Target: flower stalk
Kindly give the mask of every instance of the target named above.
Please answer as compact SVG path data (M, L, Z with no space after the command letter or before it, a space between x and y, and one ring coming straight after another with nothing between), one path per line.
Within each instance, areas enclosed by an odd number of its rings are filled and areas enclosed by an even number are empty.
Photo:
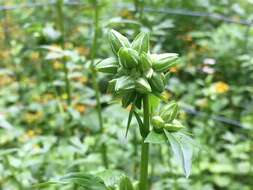
M63 0L57 0L56 9L57 7L58 22L58 26L61 33L61 46L62 50L64 50L65 38L65 30L64 21L63 6ZM63 65L64 76L65 84L65 89L67 96L67 104L70 105L71 105L71 87L69 77L68 78L69 72L67 66L67 61L65 55L62 59Z
M144 115L143 120L143 125L145 133L144 132L145 136L142 136L141 153L141 159L140 174L140 178L139 189L144 190L148 190L148 170L149 152L149 144L144 142L145 139L147 134L149 133L150 120L149 99L148 95L146 95L143 100L143 111Z
M96 55L97 43L99 28L99 22L98 24L99 18L99 9L98 5L97 0L96 0L93 2L94 10L94 33L92 43L91 59L90 70L92 74L92 84L95 91L96 105L97 112L100 130L101 134L103 133L103 121L100 96L99 88L97 80L97 72L95 68L95 59ZM107 149L107 148L104 142L102 142L102 144L100 148L102 160L105 168L108 168Z

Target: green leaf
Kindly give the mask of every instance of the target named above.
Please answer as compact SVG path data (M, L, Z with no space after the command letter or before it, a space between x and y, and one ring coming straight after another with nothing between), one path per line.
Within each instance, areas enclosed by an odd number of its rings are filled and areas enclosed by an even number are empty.
M106 170L102 172L97 173L96 175L100 177L104 182L107 187L110 188L108 187L113 187L118 184L119 184L120 180L125 176L121 171L116 170L112 170L108 169L110 170Z
M119 189L120 190L134 190L133 184L132 183L128 177L126 176L122 178L120 182Z
M164 131L171 146L173 152L176 158L181 164L183 168L184 173L187 178L189 177L191 171L191 167L193 152L193 145L192 143L186 135L183 135L175 133L170 133L165 130Z
M106 187L102 179L96 176L92 175L82 172L73 172L75 173L70 173L60 178L60 181L65 181L67 182L76 184L80 186L81 187L86 188L92 190L106 190Z
M134 110L135 110L135 108L134 104L133 104L129 113L127 124L127 127L125 136L126 138L130 127L131 122Z
M143 123L139 115L135 110L134 113L134 114L138 123L140 132L142 136L145 136L145 132L144 129L143 131L144 127Z
M167 139L164 133L158 133L152 130L148 135L145 140L145 143L149 143L158 144L166 143L167 141Z
M152 95L149 95L150 109L152 113L157 109L160 103L160 99L158 97L151 94Z
M16 148L9 148L11 149L0 150L0 156L3 157L3 156L12 154L18 152L18 149Z
M67 174L66 175L61 177L57 180L55 180L43 183L33 186L36 187L47 187L51 185L62 185L71 184L75 184L79 187L81 187L85 189L94 190L107 190L106 185L105 187L104 181L100 178L94 175L92 175L82 172L75 172Z

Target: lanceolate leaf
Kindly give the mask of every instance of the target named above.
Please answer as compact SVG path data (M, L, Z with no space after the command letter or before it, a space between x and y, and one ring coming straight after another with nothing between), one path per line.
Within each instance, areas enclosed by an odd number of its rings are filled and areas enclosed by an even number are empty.
M156 133L155 131L151 131L148 135L145 140L145 143L149 143L158 144L166 143L167 141L167 139L164 133Z
M184 172L185 176L188 177L189 177L191 170L192 157L193 153L193 149L192 142L189 142L189 139L182 136L177 135L177 133L170 133L165 130L164 131L171 146L173 152L177 160L181 162Z
M132 183L128 177L126 176L122 178L120 182L119 189L120 190L134 190L133 184Z
M134 114L138 123L141 135L144 136L145 136L145 132L144 129L143 131L144 127L143 123L140 117L137 112L134 111Z
M125 174L124 176L123 172L116 170L107 169L107 170L97 173L97 177L98 175L104 182L108 189L112 188L121 181L121 179L125 177Z
M44 183L39 184L34 186L35 187L47 187L54 184L55 185L60 185L75 184L79 187L81 187L85 189L94 190L107 190L107 188L104 183L104 181L100 178L94 175L92 175L82 172L74 172L72 173L66 174L66 175L61 177L57 180L55 180Z
M127 137L127 136L130 126L132 119L133 113L135 109L135 108L134 104L133 104L129 113L127 124L127 127L125 136Z
M60 181L65 181L67 182L76 184L80 186L81 187L91 190L106 190L106 187L102 179L96 176L92 175L82 172L75 172L66 175L60 178Z

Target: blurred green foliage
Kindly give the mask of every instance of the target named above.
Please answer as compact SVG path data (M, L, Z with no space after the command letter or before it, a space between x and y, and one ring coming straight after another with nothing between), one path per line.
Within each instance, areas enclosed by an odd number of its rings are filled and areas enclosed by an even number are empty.
M101 94L101 104L103 109L104 129L103 133L99 133L99 125L95 111L95 94L91 84L91 73L89 69L91 54L93 24L92 20L94 10L92 1L81 0L81 5L75 5L69 0L69 5L64 5L65 38L64 51L60 49L61 34L58 27L56 8L53 4L29 8L19 8L0 12L1 23L0 36L0 189L6 190L19 189L34 189L33 185L70 172L83 171L96 174L104 170L98 147L105 142L108 146L108 156L110 168L116 171L126 173L132 180L138 180L136 174L139 169L138 152L140 138L136 127L131 127L132 132L126 140L124 135L128 112L113 103L110 95L106 91L107 82L111 79L102 74L98 75ZM199 152L193 163L192 174L187 180L165 146L152 146L151 150L150 175L153 189L172 189L217 190L221 189L238 190L249 190L253 188L253 59L253 27L241 24L231 23L211 17L195 17L169 13L163 10L179 10L183 13L190 11L212 14L220 14L236 22L242 20L253 21L253 0L201 0L185 1L181 0L121 1L100 1L99 4L100 9L99 32L96 61L107 57L112 54L106 40L106 31L110 28L116 29L130 37L142 30L151 32L151 52L177 52L182 58L181 63L171 69L172 75L166 89L167 100L177 99L184 110L180 116L198 144ZM64 71L61 59L62 54L66 55L72 94L72 103L69 107L66 102L67 97L64 85ZM1 2L0 6L13 6L31 3L46 3L46 1L12 0ZM74 186L68 185L60 189L79 189ZM59 189L58 186L50 189ZM136 121L132 126L137 126Z

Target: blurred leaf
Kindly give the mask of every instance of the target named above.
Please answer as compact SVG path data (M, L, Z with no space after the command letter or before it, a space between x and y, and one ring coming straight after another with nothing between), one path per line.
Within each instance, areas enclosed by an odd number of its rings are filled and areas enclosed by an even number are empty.
M190 140L182 136L180 137L182 138L177 137L174 133L170 133L165 130L164 130L168 140L171 146L173 152L177 160L178 161L180 162L183 168L184 173L187 178L189 177L191 170L192 159L193 153L193 147L191 143L191 142L188 141Z
M128 177L126 176L124 177L120 180L119 190L134 190L133 184L132 183Z
M158 144L166 143L167 141L166 137L164 133L156 133L153 129L148 135L145 140L145 143L149 143Z

